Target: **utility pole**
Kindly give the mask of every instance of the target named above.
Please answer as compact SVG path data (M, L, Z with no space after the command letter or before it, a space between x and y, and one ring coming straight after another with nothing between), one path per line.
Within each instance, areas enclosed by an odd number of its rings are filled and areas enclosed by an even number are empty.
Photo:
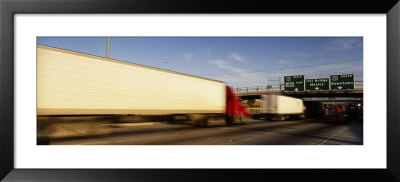
M106 58L109 59L109 42L110 38L108 36L107 39L107 49Z

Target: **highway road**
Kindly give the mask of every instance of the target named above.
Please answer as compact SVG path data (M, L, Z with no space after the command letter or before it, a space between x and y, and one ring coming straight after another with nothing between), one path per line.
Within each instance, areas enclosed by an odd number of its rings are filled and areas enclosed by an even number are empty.
M363 122L339 121L328 121L309 119L304 120L273 121L255 120L251 120L246 124L237 124L225 126L223 122L219 123L213 123L212 126L196 126L190 123L176 123L176 124L165 122L129 123L113 124L106 125L113 130L108 134L92 136L51 139L48 144L53 145L363 145Z

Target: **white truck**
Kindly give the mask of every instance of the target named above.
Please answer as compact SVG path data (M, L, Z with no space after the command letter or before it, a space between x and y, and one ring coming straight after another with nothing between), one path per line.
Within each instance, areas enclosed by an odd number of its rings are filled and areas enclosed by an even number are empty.
M171 118L184 118L201 122L207 122L208 118L222 118L228 123L236 120L244 115L249 115L239 103L239 100L224 82L182 73L147 66L106 58L37 44L37 113L38 119L51 117L52 122L56 116L97 116L102 115L114 116L138 116L139 120L144 120L143 118Z
M301 119L305 118L305 108L302 100L300 99L287 96L279 95L262 95L261 98L261 105L260 103L261 111L261 117L263 117L266 119L270 119L274 118L278 120L284 120L288 118L293 117L301 118Z
M91 55L37 44L37 123L38 143L46 142L48 138L67 137L78 135L82 136L101 133L106 134L112 131L109 127L114 123L118 124L122 122L167 121L193 121L197 124L206 125L211 121L224 121L228 124L238 121L242 121L248 114L244 106L240 105L239 100L228 86L224 82L172 71L132 63Z
M226 86L224 82L166 70L95 56L77 52L39 45L37 47L37 115L84 115L117 114L159 115L172 114L199 113L212 114L224 114L226 111Z

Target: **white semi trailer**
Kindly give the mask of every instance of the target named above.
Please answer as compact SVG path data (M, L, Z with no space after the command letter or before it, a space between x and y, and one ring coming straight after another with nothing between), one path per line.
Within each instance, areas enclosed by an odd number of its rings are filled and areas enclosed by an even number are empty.
M104 134L108 132L109 123L122 122L158 121L162 120L173 121L189 120L202 125L208 124L210 120L224 120L228 124L242 119L249 115L243 106L239 105L239 100L228 86L224 82L147 66L61 49L47 46L37 45L37 114L38 138L44 138L74 136L75 133L86 134L97 133L101 130ZM61 133L60 129L65 129Z
M190 115L200 119L199 115L215 115L231 117L231 120L248 114L242 106L240 106L239 101L232 91L224 82L167 70L86 54L47 46L37 45L37 116L87 115L139 115L143 116L172 115Z
M271 119L274 118L278 120L284 120L291 117L305 118L304 107L303 101L300 99L287 96L279 95L262 95L261 98L261 116L267 119Z
M224 114L226 110L226 86L224 82L146 66L80 53L46 46L37 45L37 115L87 115L110 114L129 114L152 115L178 114L191 113L207 113Z

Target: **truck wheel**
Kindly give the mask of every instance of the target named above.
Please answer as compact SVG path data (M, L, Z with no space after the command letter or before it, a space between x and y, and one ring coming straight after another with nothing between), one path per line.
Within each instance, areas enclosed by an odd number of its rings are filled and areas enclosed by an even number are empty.
M252 115L251 117L254 119L260 119L262 117L259 115Z
M234 119L230 116L226 116L225 120L225 124L228 125L232 125L233 121L231 120Z
M200 121L197 123L201 126L207 127L208 125L209 127L209 121L207 117L205 117Z

